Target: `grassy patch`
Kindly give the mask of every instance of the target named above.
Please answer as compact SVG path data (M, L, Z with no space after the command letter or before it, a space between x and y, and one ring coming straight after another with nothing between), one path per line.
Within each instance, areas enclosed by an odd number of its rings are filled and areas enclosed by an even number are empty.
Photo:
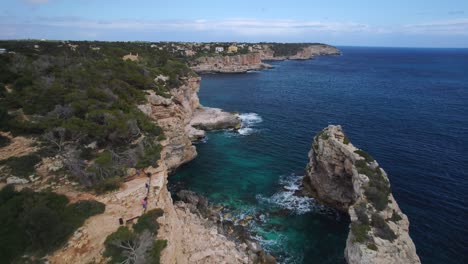
M34 192L29 189L24 189L19 192L15 191L12 186L6 186L0 192L0 259L6 263L13 263L26 253L33 257L40 257L56 249L64 243L76 229L80 227L88 217L104 212L105 205L95 201L82 201L69 205L68 197L50 192Z
M364 157L367 162L373 162L374 160L374 159L371 155L366 152L362 150L358 149L359 150L355 150L354 152L362 157Z

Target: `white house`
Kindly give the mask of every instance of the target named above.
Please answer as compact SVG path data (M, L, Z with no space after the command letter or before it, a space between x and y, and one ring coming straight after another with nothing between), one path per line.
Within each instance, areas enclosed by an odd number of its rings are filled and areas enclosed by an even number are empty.
M6 49L2 48L0 48L0 54L2 54L6 53Z
M215 52L218 53L223 52L224 51L224 47L215 47Z

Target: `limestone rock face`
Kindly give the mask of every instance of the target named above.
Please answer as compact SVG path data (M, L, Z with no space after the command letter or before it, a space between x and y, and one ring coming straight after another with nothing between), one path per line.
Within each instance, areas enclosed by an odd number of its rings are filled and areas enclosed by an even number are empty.
M197 94L199 89L200 77L192 77L185 81L183 85L176 89L171 89L171 99L162 97L155 94L151 91L148 92L147 98L148 104L138 106L142 111L156 121L163 130L167 139L162 142L165 160L168 170L171 171L196 157L197 153L187 133L189 124L194 110L200 107L199 100Z
M204 108L199 108L195 110L193 117L190 124L194 127L199 129L206 130L218 130L232 128L240 128L241 122L238 116L231 113L225 112L220 109L216 108L210 108L202 107Z
M246 72L250 70L257 70L267 68L271 68L271 66L267 64L262 63L260 53L247 53L249 54L244 54L229 56L207 56L198 58L191 66L193 70L199 73L241 73Z
M307 166L304 181L305 190L318 200L339 210L349 213L351 221L345 252L345 257L348 263L352 264L373 263L420 263L415 246L409 235L409 222L407 216L402 213L390 190L390 184L386 173L370 155L352 145L339 126L330 125L318 134L314 139L309 156L310 161Z

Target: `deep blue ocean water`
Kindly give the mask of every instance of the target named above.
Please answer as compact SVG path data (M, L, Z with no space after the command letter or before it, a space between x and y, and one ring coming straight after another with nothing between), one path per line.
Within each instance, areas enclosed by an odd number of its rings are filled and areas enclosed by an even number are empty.
M323 57L314 60L273 62L274 69L245 74L219 75L203 75L199 94L202 105L242 112L244 128L240 132L226 131L209 133L207 141L197 145L199 157L181 169L169 179L171 183L204 194L214 203L220 203L230 208L238 218L249 214L256 217L249 227L266 248L284 263L344 263L343 254L349 221L346 217L317 204L313 200L293 196L308 160L307 156L314 135L328 124L340 124L354 144L372 154L389 175L394 196L411 221L410 234L416 245L418 253L423 263L468 263L468 172L468 101L468 49L355 48L342 46L343 55Z

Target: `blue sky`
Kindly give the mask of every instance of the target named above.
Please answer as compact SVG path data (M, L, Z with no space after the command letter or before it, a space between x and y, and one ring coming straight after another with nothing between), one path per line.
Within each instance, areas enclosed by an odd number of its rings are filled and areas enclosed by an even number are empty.
M312 0L277 0L263 1L259 0L205 1L200 0L184 1L135 0L131 1L115 0L4 0L0 6L0 39L18 39L31 38L85 40L115 40L178 41L244 41L253 42L264 41L287 42L321 42L337 45L372 46L441 47L468 47L468 0L450 0L440 1L404 0L382 1L349 0L345 1L329 0L316 1Z

